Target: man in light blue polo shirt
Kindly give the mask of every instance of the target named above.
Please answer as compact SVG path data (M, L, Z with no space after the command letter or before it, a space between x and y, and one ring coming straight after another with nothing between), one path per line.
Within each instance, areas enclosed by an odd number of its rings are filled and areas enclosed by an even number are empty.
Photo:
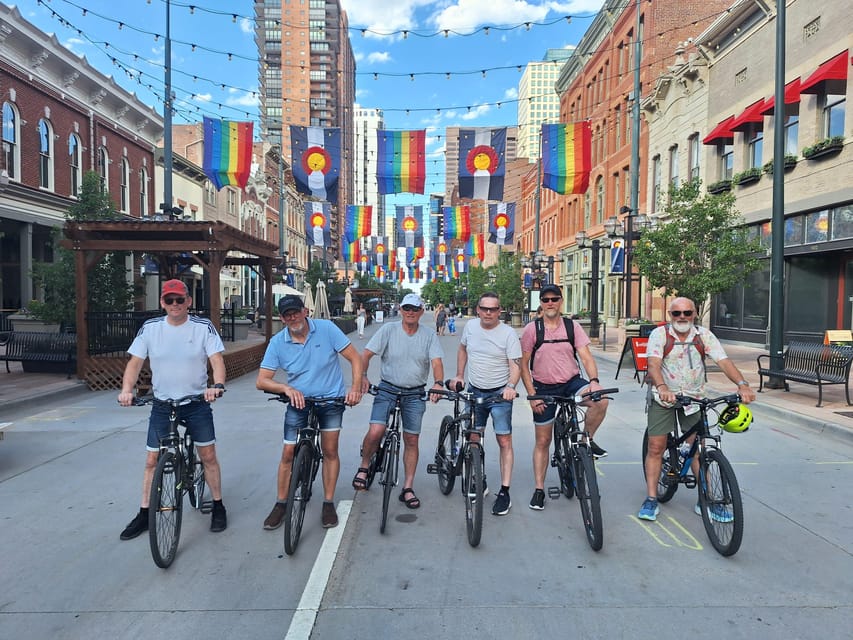
M277 476L277 502L263 524L265 530L277 529L283 521L293 459L298 432L307 422L308 411L305 405L304 397L327 398L346 397L347 404L354 405L361 401L362 362L359 354L344 333L331 320L309 320L301 296L287 295L278 302L278 309L284 328L271 339L261 363L256 385L261 390L287 395L290 400L284 420L284 443ZM334 493L339 473L338 445L344 407L337 405L319 405L316 410L320 423L323 458L322 472L324 491L322 518L323 527L333 527L339 524L334 504ZM359 382L346 390L338 354L347 359L352 367L352 380ZM287 372L287 384L274 380L274 375L279 368Z

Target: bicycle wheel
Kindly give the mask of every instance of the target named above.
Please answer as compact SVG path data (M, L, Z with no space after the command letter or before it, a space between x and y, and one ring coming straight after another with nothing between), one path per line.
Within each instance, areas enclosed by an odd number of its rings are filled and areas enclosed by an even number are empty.
M192 469L191 483L188 489L188 495L191 506L197 510L201 510L203 505L206 486L204 467L202 462L197 456L195 449L191 449L189 453L189 468Z
M571 459L570 448L568 438L567 426L564 414L558 413L554 423L554 465L557 469L560 482L560 490L570 500L574 495L574 486L571 468Z
M679 476L680 470L678 462L678 449L672 434L667 434L667 446L663 453L661 471L657 486L657 498L660 503L665 503L672 499L679 485ZM644 477L645 479L645 461L648 450L648 432L644 433L642 448L642 460Z
M465 492L466 527L469 544L473 547L477 547L481 539L483 515L483 485L484 479L482 451L478 443L469 443L463 461L464 472L463 481Z
M706 449L700 465L699 502L703 523L707 534L714 548L723 556L730 556L738 551L742 541L743 527L743 513L742 498L737 480L730 463L719 449Z
M600 506L600 497L593 457L587 445L580 445L577 449L576 471L577 475L577 484L576 491L580 504L585 532L591 548L596 551L600 550L603 545L603 524Z
M445 495L449 495L453 489L456 477L454 460L456 456L458 444L458 434L451 416L445 416L442 420L439 436L438 447L435 458L440 491Z
M174 560L180 536L182 517L182 502L183 494L180 483L182 459L172 451L164 451L160 456L155 469L149 496L149 539L152 556L156 565L161 568L168 568Z
M380 483L383 487L382 509L380 525L380 533L384 533L386 528L389 505L392 492L397 483L397 471L399 455L399 435L395 432L390 432L385 439L384 463L380 478Z
M379 446L375 452L370 457L367 468L368 469L366 481L365 489L369 489L373 483L376 475L382 465L382 442L380 442Z
M284 543L285 551L289 556L295 552L300 537L306 509L311 494L313 445L306 443L298 447L292 466L290 484L285 512L284 533Z

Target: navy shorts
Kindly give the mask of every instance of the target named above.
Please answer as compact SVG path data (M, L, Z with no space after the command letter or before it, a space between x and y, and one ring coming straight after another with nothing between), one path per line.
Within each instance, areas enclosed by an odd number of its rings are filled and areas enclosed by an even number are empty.
M546 384L540 383L534 380L533 383L536 395L546 395L566 397L574 396L591 383L579 375L564 383L550 384ZM550 404L545 406L545 411L540 414L533 413L534 425L538 427L550 425L554 420L557 408L556 404Z
M197 446L207 446L215 444L215 435L212 411L210 404L203 401L194 401L178 407L178 414L182 423L186 423L188 432ZM159 451L159 441L169 436L169 419L171 408L169 404L155 400L152 406L152 410L149 419L149 426L147 438L147 450L154 452Z

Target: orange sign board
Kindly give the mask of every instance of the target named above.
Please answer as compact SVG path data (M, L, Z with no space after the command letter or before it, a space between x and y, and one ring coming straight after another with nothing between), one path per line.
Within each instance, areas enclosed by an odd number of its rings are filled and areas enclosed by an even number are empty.
M632 354L636 372L645 372L648 370L647 349L648 337L630 337Z

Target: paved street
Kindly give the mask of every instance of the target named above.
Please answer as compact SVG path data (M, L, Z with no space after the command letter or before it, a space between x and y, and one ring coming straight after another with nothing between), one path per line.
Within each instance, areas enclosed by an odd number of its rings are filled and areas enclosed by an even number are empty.
M756 423L746 435L725 435L723 448L734 465L743 492L746 522L743 546L736 556L724 559L713 550L693 509L696 493L682 487L653 524L634 518L645 493L640 461L644 392L629 376L620 374L619 389L598 439L611 454L598 464L605 532L603 551L591 551L582 532L577 501L547 500L544 513L526 508L532 489L532 429L526 402L515 403L515 459L511 512L505 517L486 515L481 547L470 549L465 536L462 499L456 490L446 498L424 468L431 460L439 422L451 404L430 405L425 418L420 465L415 488L424 506L412 512L395 500L385 536L379 534L380 491L356 495L350 486L369 413L370 398L346 413L341 442L342 469L337 496L342 525L328 532L320 527L320 500L312 501L298 552L290 558L283 553L282 531L264 532L260 525L272 505L283 408L254 389L254 375L229 382L229 393L214 406L229 528L222 534L209 533L209 516L186 512L177 561L166 571L153 566L146 536L124 543L117 537L138 506L148 408L119 408L113 391L73 395L56 404L24 407L1 418L14 423L0 444L0 541L2 548L0 638L306 638L414 638L459 635L475 638L575 637L580 638L654 638L687 635L694 638L849 638L853 622L853 440L791 424L756 405ZM498 485L497 448L489 432L486 470L493 490ZM454 373L457 335L444 337L446 372ZM609 387L616 369L611 360L602 360L602 382ZM549 470L547 485L557 484L555 471Z

